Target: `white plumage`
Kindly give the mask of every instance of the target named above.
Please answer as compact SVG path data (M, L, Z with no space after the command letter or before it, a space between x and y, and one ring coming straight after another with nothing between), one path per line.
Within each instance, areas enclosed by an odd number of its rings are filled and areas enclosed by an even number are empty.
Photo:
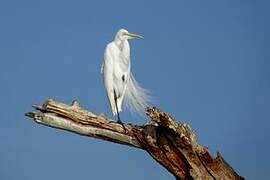
M146 90L140 87L132 75L131 71L130 52L130 48L129 44L128 39L143 38L142 36L131 33L124 29L120 29L117 33L113 41L109 43L106 47L104 55L104 61L101 68L101 73L103 73L104 83L107 94L108 99L110 103L111 108L113 115L115 115L122 110L122 106L123 102L131 111L142 112L147 105L148 100Z

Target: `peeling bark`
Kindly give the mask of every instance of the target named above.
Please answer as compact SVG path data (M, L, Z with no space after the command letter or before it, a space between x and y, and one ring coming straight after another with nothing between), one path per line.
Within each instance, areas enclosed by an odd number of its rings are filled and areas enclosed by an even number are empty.
M152 157L154 159L178 179L210 180L215 179L225 180L244 179L244 178L238 175L233 169L222 157L218 152L217 157L213 158L208 151L207 148L198 144L196 135L192 130L188 124L178 122L165 112L163 112L156 108L147 108L146 113L149 118L149 122L145 125L141 126L129 124L124 125L126 131L124 130L122 125L114 121L109 119L104 114L96 115L81 108L78 102L74 101L71 106L51 100L41 105L36 105L32 106L38 111L26 113L26 116L30 117L36 122L43 125L51 127L65 130L79 134L129 146L139 148L148 152Z

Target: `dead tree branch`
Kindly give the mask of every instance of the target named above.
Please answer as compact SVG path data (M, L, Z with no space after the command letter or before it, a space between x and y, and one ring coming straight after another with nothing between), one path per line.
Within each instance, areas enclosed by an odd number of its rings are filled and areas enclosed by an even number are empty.
M236 179L244 179L243 177L239 176L227 162L226 162L218 152L216 159L212 157L206 148L198 144L196 135L189 126L189 125L177 122L169 115L155 108L147 108L146 113L149 117L149 121L146 125L142 126L133 125L129 124L125 124L126 132L121 125L112 120L108 119L103 115L96 115L81 108L77 101L73 102L71 106L51 100L49 100L42 105L34 105L33 107L38 111L26 113L26 116L30 117L36 122L50 127L57 128L73 132L82 135L97 138L108 141L142 149L147 151L153 158L170 172L178 179L210 180L215 179L227 180Z

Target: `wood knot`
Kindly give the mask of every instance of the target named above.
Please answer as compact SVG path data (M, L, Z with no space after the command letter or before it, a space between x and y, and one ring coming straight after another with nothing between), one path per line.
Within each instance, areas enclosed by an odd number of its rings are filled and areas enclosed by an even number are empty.
M79 102L76 100L74 100L71 105L71 106L75 108L79 108L80 106Z
M42 104L42 109L45 110L47 109L48 104L53 103L55 101L53 99L49 98L46 102Z
M148 107L145 109L147 116L149 116L152 122L153 121L158 123L159 122L159 118L160 110L158 108L154 107Z

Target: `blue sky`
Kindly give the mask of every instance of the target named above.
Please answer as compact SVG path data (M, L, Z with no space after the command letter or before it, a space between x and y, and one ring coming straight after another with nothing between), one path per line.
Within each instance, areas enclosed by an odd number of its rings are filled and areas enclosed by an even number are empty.
M269 1L234 0L216 1L212 0L200 1L139 1L92 1L50 0L44 1L32 0L0 0L0 65L1 99L0 112L1 116L0 137L0 179L12 180L19 179L66 179L128 179L175 179L144 151L85 137L35 124L25 117L24 113L31 110L31 105L44 102L49 97L68 104L76 98L83 107L96 113L106 112L111 118L110 111L103 87L100 71L105 44L112 40L118 29L124 28L144 36L144 40L135 40L131 41L132 71L138 82L152 92L153 99L152 104L168 112L179 120L189 123L199 136L199 142L208 147L213 154L219 151L239 174L250 179L265 179L270 177L269 168L270 157L266 155L270 150L269 134L270 101L269 22ZM132 116L127 111L122 114L123 121L142 125L147 119Z

